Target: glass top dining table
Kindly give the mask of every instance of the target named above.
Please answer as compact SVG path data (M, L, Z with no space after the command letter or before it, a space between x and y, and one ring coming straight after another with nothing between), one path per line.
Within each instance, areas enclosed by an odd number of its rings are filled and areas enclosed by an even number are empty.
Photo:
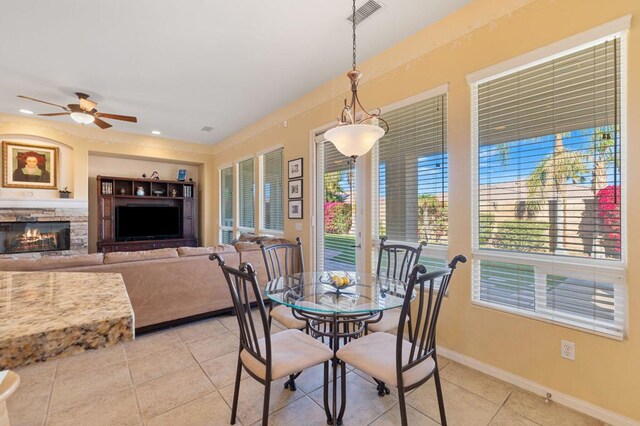
M268 282L265 288L265 295L274 302L288 306L300 311L323 315L353 315L384 311L402 306L405 296L406 284L394 278L359 272L343 271L316 271L295 274L281 277Z

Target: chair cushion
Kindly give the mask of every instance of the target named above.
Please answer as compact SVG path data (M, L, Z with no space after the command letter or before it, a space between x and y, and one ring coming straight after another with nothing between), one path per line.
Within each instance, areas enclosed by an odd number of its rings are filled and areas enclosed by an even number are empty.
M283 377L288 376L329 360L333 357L333 351L326 345L304 333L298 330L286 330L271 336L272 360L272 380L276 380ZM266 366L248 352L242 349L240 355L243 365L254 374L262 379L266 379ZM261 354L265 357L265 341L263 337L258 342Z
M374 333L352 341L336 352L338 358L358 369L390 385L397 387L396 364L396 351L397 337L387 333ZM435 362L433 358L428 358L403 373L404 387L409 386L423 379L433 372L435 368ZM408 361L411 344L408 340L403 340L402 362L404 366Z
M397 328L400 316L401 311L400 307L396 309L393 309L384 311L382 319L379 321L374 323L370 323L367 325L368 331L373 332L387 332Z
M270 313L271 317L288 328L289 329L303 329L306 325L306 321L298 319L294 316L290 307L283 305L279 305L272 309Z

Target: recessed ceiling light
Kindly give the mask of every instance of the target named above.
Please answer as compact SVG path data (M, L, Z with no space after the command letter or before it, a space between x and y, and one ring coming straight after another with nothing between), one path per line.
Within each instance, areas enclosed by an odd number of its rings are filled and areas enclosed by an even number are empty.
M157 130L153 130L151 133L155 135L160 135L161 133L161 132Z
M33 111L28 110L24 109L20 109L19 112L30 115L34 114Z

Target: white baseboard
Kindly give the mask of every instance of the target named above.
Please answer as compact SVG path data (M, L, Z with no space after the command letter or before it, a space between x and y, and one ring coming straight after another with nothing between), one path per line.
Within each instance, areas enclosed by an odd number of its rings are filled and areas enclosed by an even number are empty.
M546 387L540 384L467 356L443 347L437 347L437 353L447 358L523 389L544 397L551 393L551 400L555 402L598 419L615 426L640 426L640 422L612 411L603 408L572 396Z

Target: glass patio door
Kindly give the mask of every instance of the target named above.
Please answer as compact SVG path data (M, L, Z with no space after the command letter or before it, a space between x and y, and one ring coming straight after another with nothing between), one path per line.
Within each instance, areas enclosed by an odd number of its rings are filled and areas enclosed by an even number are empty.
M362 262L361 223L356 212L356 206L358 202L356 191L357 169L352 160L339 152L332 143L321 139L316 145L316 270L323 270L350 271L357 270L362 270Z

